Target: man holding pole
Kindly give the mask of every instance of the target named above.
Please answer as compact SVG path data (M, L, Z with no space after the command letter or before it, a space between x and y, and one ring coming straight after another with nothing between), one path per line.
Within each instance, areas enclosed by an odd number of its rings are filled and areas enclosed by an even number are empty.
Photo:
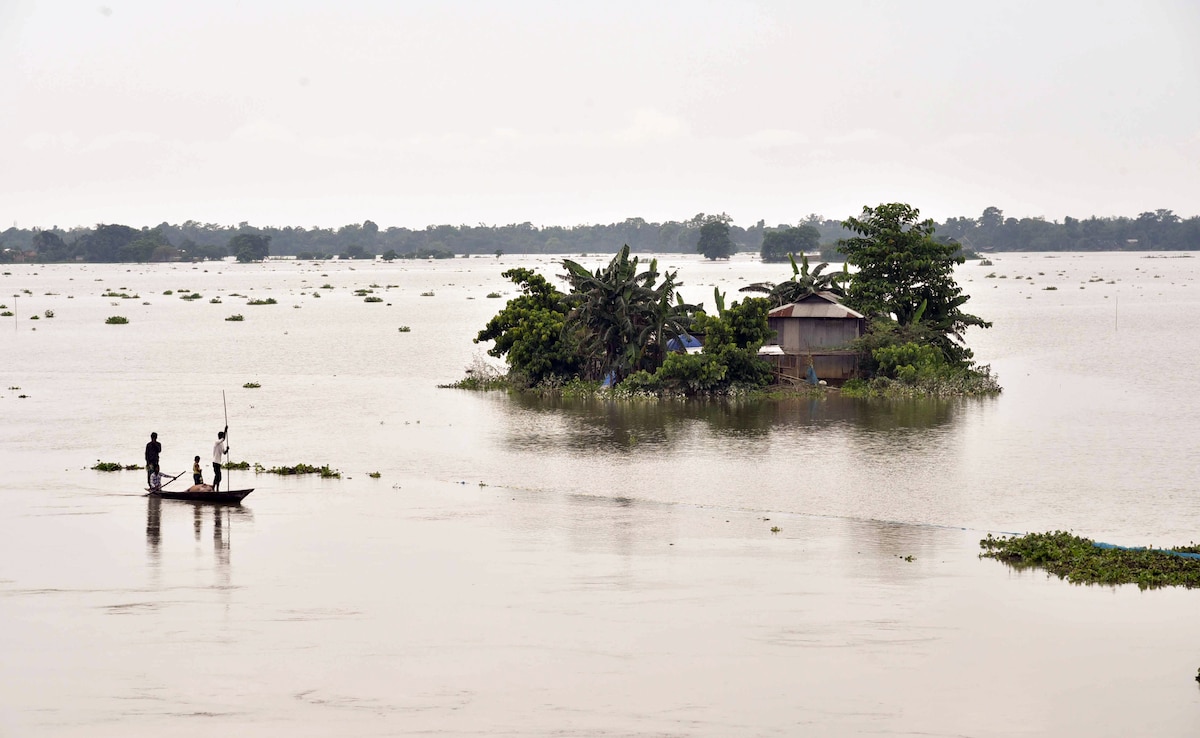
M213 466L214 470L213 491L219 491L219 487L222 477L222 467L223 455L229 453L229 448L225 440L226 434L228 430L227 424L224 430L218 433L218 439L213 448Z

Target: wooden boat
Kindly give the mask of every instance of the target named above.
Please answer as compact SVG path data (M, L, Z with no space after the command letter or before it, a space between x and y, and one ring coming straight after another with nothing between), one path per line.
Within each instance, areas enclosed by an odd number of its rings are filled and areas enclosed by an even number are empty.
M214 491L211 485L195 485L185 490L147 490L149 497L221 504L237 505L252 492L253 488L246 489Z

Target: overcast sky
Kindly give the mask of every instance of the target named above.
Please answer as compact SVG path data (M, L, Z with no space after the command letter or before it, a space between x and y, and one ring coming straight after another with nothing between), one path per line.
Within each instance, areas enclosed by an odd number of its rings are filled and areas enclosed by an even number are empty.
M1127 215L1164 207L1186 216L1200 214L1200 2L1174 2L798 2L648 2L317 0L166 2L159 0L0 0L0 227L199 221L229 224L332 226L372 219L380 225L608 223L635 216L657 221L725 211L739 224L795 222L811 212L839 219L881 202L907 201L932 218L977 214L993 204L1012 216Z

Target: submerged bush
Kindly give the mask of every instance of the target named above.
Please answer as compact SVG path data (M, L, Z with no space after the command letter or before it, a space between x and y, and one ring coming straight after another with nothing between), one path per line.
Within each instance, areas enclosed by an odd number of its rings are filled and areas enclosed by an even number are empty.
M264 473L269 473L281 475L294 475L317 474L322 478L340 478L341 474L339 471L332 469L327 465L323 465L319 467L301 463L294 466L279 466L261 470Z
M144 468L138 464L123 465L117 462L102 462L98 460L96 464L90 469L105 472L112 472L126 470L138 470Z
M111 316L106 319L105 324L121 325L129 323L128 319L122 316Z
M231 322L239 322L244 321L244 316L240 314L234 314L229 316L224 320Z
M273 305L278 303L274 298L267 298L265 299L251 299L245 304L250 305Z

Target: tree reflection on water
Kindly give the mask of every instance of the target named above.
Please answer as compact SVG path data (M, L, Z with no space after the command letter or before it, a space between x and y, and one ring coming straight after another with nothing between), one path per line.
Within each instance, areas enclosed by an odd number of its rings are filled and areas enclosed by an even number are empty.
M519 412L512 414L507 442L513 449L526 450L551 446L567 451L628 451L644 443L667 449L695 442L697 432L721 439L766 440L776 433L821 433L829 430L877 443L879 434L905 436L914 431L949 431L962 418L964 409L992 402L991 398L938 398L894 400L847 398L834 394L818 397L688 400L608 400L591 397L584 398L544 397L531 394L513 394L506 397Z

